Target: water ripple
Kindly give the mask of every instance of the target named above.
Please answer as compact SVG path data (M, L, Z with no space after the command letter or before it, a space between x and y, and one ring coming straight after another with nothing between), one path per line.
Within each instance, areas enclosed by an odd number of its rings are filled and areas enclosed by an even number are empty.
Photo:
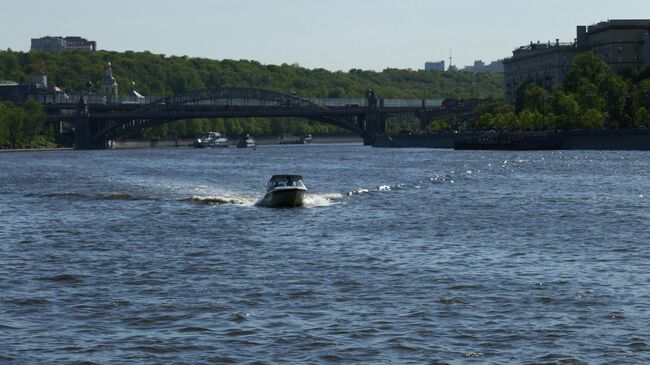
M0 194L0 362L13 363L395 363L649 363L648 306L650 302L646 222L650 216L647 154L636 152L477 152L369 149L358 145L270 148L260 153L183 149L71 152L36 158L18 154L3 156L0 173L4 194ZM305 209L262 209L255 206L270 175L294 171L303 175L312 196Z

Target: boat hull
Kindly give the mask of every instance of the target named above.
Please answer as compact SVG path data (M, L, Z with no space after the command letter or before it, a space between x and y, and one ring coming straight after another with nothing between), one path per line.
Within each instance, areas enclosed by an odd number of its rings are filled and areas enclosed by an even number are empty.
M270 207L276 208L285 207L299 207L303 206L307 190L298 188L290 188L284 189L271 191L267 193L264 197L263 201L263 205Z
M237 146L237 148L255 148L256 146L256 144L252 143L238 143Z

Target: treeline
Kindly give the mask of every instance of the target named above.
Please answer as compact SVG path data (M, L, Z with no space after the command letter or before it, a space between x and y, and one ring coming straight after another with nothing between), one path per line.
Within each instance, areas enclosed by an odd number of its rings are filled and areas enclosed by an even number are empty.
M23 107L19 107L11 103L0 103L0 148L30 148L52 146L54 142L53 135L53 128L45 124L45 115L41 104L34 101L28 101Z
M97 91L104 74L106 62L110 61L120 88L120 94L126 95L131 89L132 80L138 92L146 96L168 96L195 89L219 87L252 87L296 94L303 97L348 98L363 98L367 89L374 89L378 96L384 98L415 98L420 99L467 98L503 98L503 74L473 74L462 72L445 72L387 69L380 72L355 69L334 72L323 69L307 69L295 64L265 65L255 61L217 60L159 55L148 52L92 52L77 50L71 50L60 53L47 53L0 51L0 80L26 81L31 73L45 73L51 86L55 85L69 93L86 90L88 81L92 82L91 90ZM273 120L263 119L202 120L183 121L146 131L145 136L151 138L168 136L191 137L200 131L217 130L232 134L247 132L255 134L304 133L336 133L341 131L332 126L292 119Z
M630 72L624 76L610 73L607 65L599 55L589 52L576 57L561 86L551 94L533 82L524 83L517 89L515 105L500 103L484 106L480 118L464 126L468 129L481 130L562 130L615 128L641 128L650 127L650 70L646 69ZM433 130L445 129L450 126L437 123L429 127Z

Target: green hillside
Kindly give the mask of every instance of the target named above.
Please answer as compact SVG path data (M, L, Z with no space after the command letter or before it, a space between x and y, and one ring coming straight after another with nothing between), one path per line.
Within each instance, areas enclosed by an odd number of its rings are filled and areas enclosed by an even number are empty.
M462 72L446 72L387 69L379 72L354 69L334 72L323 69L308 69L295 65L265 65L255 61L213 60L203 58L171 57L144 52L104 52L73 51L44 53L0 51L0 80L23 82L33 73L47 74L49 83L69 92L85 89L88 80L96 85L103 77L106 62L110 61L122 95L129 93L132 79L141 94L148 96L167 96L194 89L217 87L247 87L262 88L282 92L293 92L302 97L339 97L362 98L367 89L374 89L378 96L384 98L413 98L424 99L453 98L502 98L503 74L473 74ZM216 129L232 134L248 131L256 134L299 133L329 133L338 132L335 128L311 122L292 120L229 120L225 121L209 120L180 121L148 132L145 137L163 137L168 134L189 138L201 130Z

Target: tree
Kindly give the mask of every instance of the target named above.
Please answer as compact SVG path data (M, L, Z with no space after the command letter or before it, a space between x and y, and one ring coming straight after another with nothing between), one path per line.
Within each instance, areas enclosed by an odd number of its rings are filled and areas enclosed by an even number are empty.
M643 127L647 128L650 127L650 112L644 107L640 107L635 114L634 119L635 127Z
M8 105L0 102L0 147L5 147L9 145L9 134L7 122L8 109Z
M525 102L526 99L525 94L526 90L529 86L530 85L534 85L534 82L529 80L530 81L526 81L517 87L515 91L515 100L514 104L516 113L520 113L526 107Z
M604 96L606 105L606 110L608 114L608 121L613 122L624 127L631 126L632 122L632 116L626 114L626 97L628 94L629 87L627 82L621 77L617 75L609 74L601 81L599 92Z
M594 84L590 83L582 83L575 93L573 94L580 106L581 111L585 111L591 109L604 110L606 106L605 100L603 96L599 91L598 87Z
M3 115L3 123L5 126L6 132L5 130L7 144L13 149L20 147L22 147L23 133L24 113L18 108L10 104L5 104Z
M575 58L568 73L566 74L563 85L564 90L568 92L577 93L582 86L587 83L599 86L609 74L609 70L607 65L601 56L593 52L585 52L575 57Z
M579 123L580 111L580 106L574 95L567 93L563 91L559 91L553 98L553 111L557 116L557 127L561 129L572 129Z
M35 136L42 135L45 133L45 115L42 104L39 103L33 100L28 100L25 105L23 114L22 133L21 133L27 144L30 146Z
M539 111L526 109L519 115L520 128L523 130L539 130L544 129L544 123L545 125L544 117Z
M494 122L496 128L502 130L516 130L520 129L519 122L517 116L514 112L507 112L509 113L500 114L496 115Z
M545 113L547 108L546 109L546 105L548 97L548 93L543 88L539 86L534 83L527 83L523 90L523 107L529 110L534 111L540 113Z
M580 119L582 129L593 129L602 128L605 120L605 116L603 112L593 108L589 109L583 113Z

